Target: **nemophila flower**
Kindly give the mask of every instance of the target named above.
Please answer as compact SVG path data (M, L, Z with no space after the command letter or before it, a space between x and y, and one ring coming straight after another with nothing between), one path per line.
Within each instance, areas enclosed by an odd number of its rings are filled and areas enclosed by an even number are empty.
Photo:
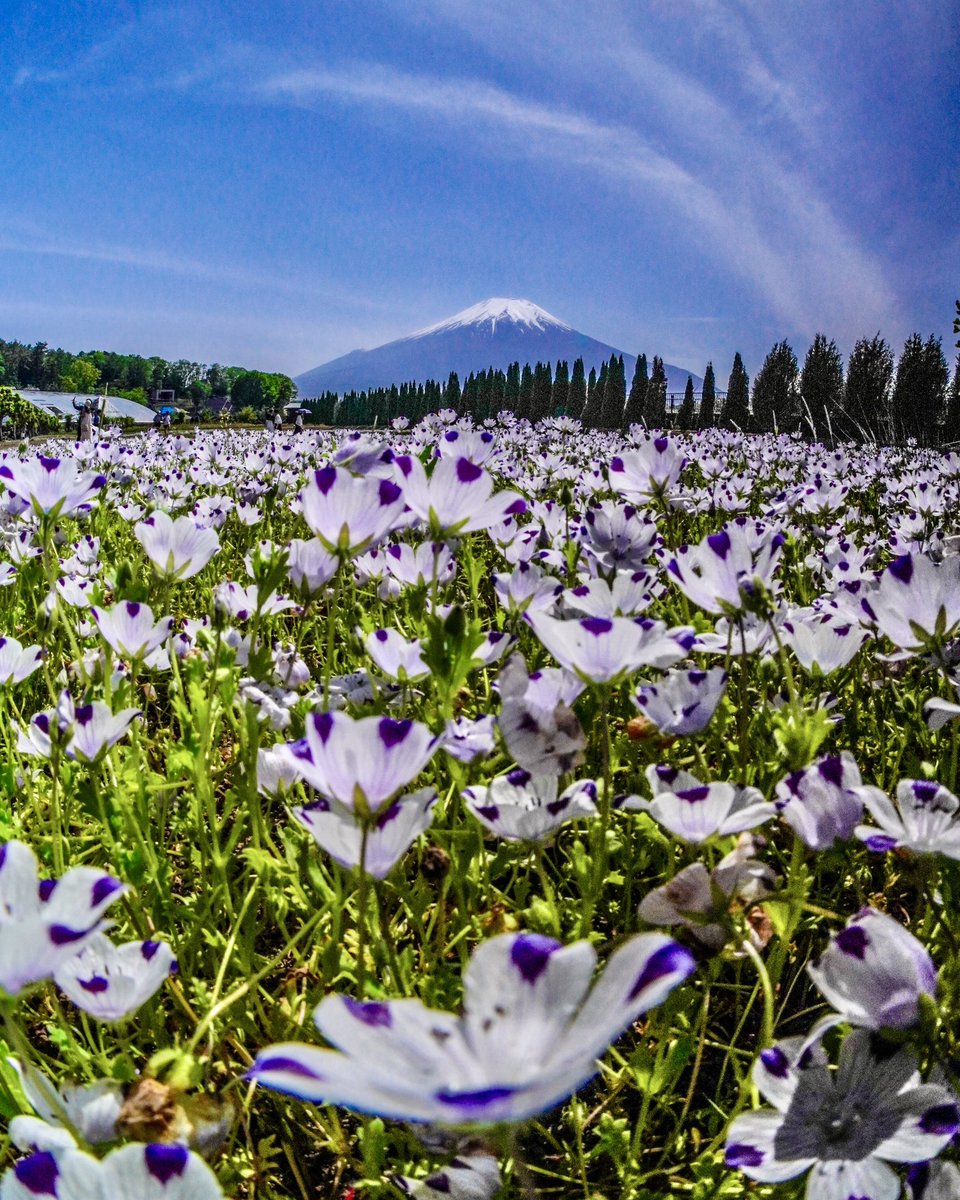
M492 714L473 719L464 717L448 720L441 742L442 748L455 759L462 762L470 762L479 757L491 754L495 747L494 733L496 721Z
M535 564L522 561L510 572L493 574L493 581L496 597L501 606L509 612L538 611L551 611L563 589L562 585L555 577L547 575Z
M905 554L895 559L880 576L875 587L861 602L862 611L890 641L902 650L919 651L934 640L943 640L954 635L960 625L960 559L950 557L939 564L922 554Z
M401 542L385 546L383 567L400 583L406 586L429 587L435 583L442 589L456 577L456 562L452 550L444 542L423 542L416 546Z
M937 1160L929 1162L911 1165L907 1171L908 1197L912 1200L960 1200L960 1168L949 1162Z
M702 944L713 950L720 950L734 936L731 913L735 907L755 903L771 893L777 878L768 865L751 857L755 847L751 835L743 835L734 850L723 858L711 872L702 862L692 863L682 869L666 884L649 892L641 902L638 911L644 921L657 926L683 926ZM748 924L747 935L755 946L761 946L764 939Z
M950 721L960 717L960 704L941 697L932 697L925 702L924 708L929 728L935 731L940 729ZM954 675L950 680L960 700L960 677Z
M562 597L564 609L587 616L606 617L620 616L633 617L646 610L662 587L656 583L656 577L654 572L643 569L634 571L616 571L612 583L601 577L594 578L564 591Z
M728 674L721 668L707 670L669 671L659 683L644 683L632 698L638 708L663 735L678 736L701 731L710 721L725 692Z
M848 664L860 648L867 637L867 632L861 626L830 613L817 613L812 611L792 615L781 626L781 639L793 652L801 666L808 672L815 668L826 675Z
M35 1153L8 1170L0 1183L0 1200L36 1200L51 1197L57 1200L175 1200L223 1200L223 1192L212 1171L200 1157L179 1145L134 1143L114 1150L101 1161L76 1149L65 1148Z
M831 939L827 949L807 968L812 980L843 1021L876 1030L884 1028L908 1029L919 1020L919 1001L921 996L933 997L937 983L937 971L929 955L920 942L891 917L871 908L865 908Z
M586 739L578 718L570 706L584 688L578 677L554 668L528 675L525 661L521 655L514 655L499 672L497 683L502 701L498 725L506 747L519 766L535 774L566 774L582 762Z
M668 564L668 574L691 601L710 613L725 614L741 611L749 607L758 590L771 588L785 539L782 532L745 516L729 522L718 532L708 536L696 546L681 546Z
M259 586L255 583L245 586L230 580L217 585L214 591L214 601L217 608L226 613L233 619L241 622L251 620L255 615L270 616L297 608L296 602L273 591L261 596Z
M441 1169L422 1180L403 1176L397 1178L396 1183L415 1200L438 1200L442 1197L448 1200L490 1200L500 1189L502 1182L497 1160L491 1153L479 1153L459 1155Z
M862 787L859 793L868 811L880 827L858 824L854 833L872 850L879 852L902 848L923 854L940 854L960 860L960 801L947 789L933 780L903 780L898 784L895 802L877 787Z
M88 504L107 481L104 475L80 470L77 460L72 458L62 459L40 455L35 458L24 461L10 458L0 464L0 479L7 491L30 505L38 516L55 517L72 515Z
M248 677L240 678L238 686L238 696L246 702L258 709L258 720L269 725L272 730L279 731L285 729L289 726L291 719L290 711L299 699L298 694L282 686L274 685Z
M379 542L392 530L405 506L401 490L391 479L354 475L346 469L330 465L312 473L300 494L301 510L306 523L328 551L343 558L353 557Z
M396 458L396 465L403 478L404 499L412 511L433 530L448 535L486 529L526 510L526 503L515 491L494 492L494 481L485 469L465 457L454 455L437 460L429 477L419 457L407 455Z
M42 881L38 879L37 861L32 849L19 841L10 841L0 846L0 985L9 995L15 995L28 985L50 977L60 966L77 955L100 928L105 911L126 889L117 879L105 872L86 867L73 867L58 880Z
M362 815L376 812L395 796L421 772L437 749L440 739L418 722L375 716L355 719L341 712L310 713L306 721L304 738L286 748L294 758L304 781L323 796L355 809Z
M418 680L429 674L430 669L422 657L423 648L419 639L408 640L396 629L379 629L366 636L364 643L366 651L380 670L386 675L399 680Z
M124 709L115 714L109 706L99 700L77 706L69 692L63 691L55 708L34 715L26 730L19 730L17 748L21 753L48 758L52 756L55 744L61 747L66 758L91 762L125 735L133 719L140 715L141 710L133 708Z
M165 643L170 635L174 620L171 616L155 622L153 612L149 605L131 601L123 601L110 608L92 607L91 614L102 636L115 652L126 658L135 659L146 657Z
M664 496L668 489L678 482L687 459L677 445L664 436L647 441L636 448L615 456L610 460L609 475L611 487L627 499L640 503L647 503Z
M725 783L703 783L692 774L674 767L650 764L646 770L646 778L653 794L652 801L633 795L618 801L617 807L646 813L676 836L688 842L698 843L711 837L739 833L756 827L775 816L777 811L774 804L767 802L756 788Z
M96 933L76 956L58 967L54 974L55 983L77 1007L100 1020L116 1021L128 1016L154 995L169 975L177 973L177 962L170 947L167 943L147 940L115 945L105 934Z
M777 784L775 803L778 811L806 845L813 849L825 849L838 840L850 840L862 816L864 803L861 791L862 780L856 763L847 751L838 756L825 756L810 766L791 773Z
M667 628L665 622L637 619L592 617L569 620L558 619L543 613L532 612L525 614L538 639L560 664L590 683L610 683L634 673L642 666L669 667L680 661L687 654L695 639L693 631L686 627Z
M375 879L383 879L403 856L418 836L431 825L438 796L433 789L425 788L396 799L378 810L371 819L362 819L354 808L323 798L291 810L295 819L310 832L317 844L342 866L349 868L360 867ZM364 847L364 831L366 827L366 843Z
M856 1030L842 1042L837 1070L831 1071L818 1045L806 1046L801 1038L787 1040L762 1052L752 1076L763 1097L776 1107L739 1115L727 1130L726 1164L763 1183L779 1183L809 1171L805 1195L810 1200L898 1200L902 1184L887 1163L924 1162L937 1156L960 1127L960 1111L950 1090L935 1084L920 1084L915 1056L908 1050L877 1046L866 1030Z
M36 671L43 659L43 651L39 644L25 648L15 637L0 637L0 685L4 686L22 682Z
M22 1115L12 1118L9 1128L11 1140L20 1150L41 1150L76 1145L73 1136L62 1124L63 1118L90 1146L117 1140L117 1119L123 1106L123 1087L117 1080L103 1079L84 1085L65 1085L59 1089L32 1064L25 1067L15 1058L8 1058L7 1062L17 1073L21 1089L37 1116Z
M315 1103L332 1103L390 1118L455 1126L524 1120L556 1106L597 1072L597 1058L643 1012L663 1001L694 969L692 955L670 939L654 933L632 937L617 950L594 985L590 986L596 963L595 949L586 940L567 946L541 935L523 933L498 936L479 946L464 975L464 1016L428 1009L417 999L363 1002L340 995L327 996L313 1015L320 1033L337 1049L320 1049L298 1043L281 1043L261 1051L249 1075L257 1082Z
M220 547L219 538L215 530L198 524L190 517L184 516L173 519L165 512L158 509L145 520L134 527L134 533L147 555L161 576L174 580L184 580L195 576L209 563Z
M468 811L493 833L505 840L539 842L546 840L567 820L596 816L597 785L593 780L582 780L571 784L560 794L556 775L533 775L521 768L493 779L488 786L476 786L465 789L462 794Z
M339 562L338 558L327 549L318 538L304 539L295 538L291 540L288 546L288 575L292 584L302 596L313 597L318 596L336 572Z

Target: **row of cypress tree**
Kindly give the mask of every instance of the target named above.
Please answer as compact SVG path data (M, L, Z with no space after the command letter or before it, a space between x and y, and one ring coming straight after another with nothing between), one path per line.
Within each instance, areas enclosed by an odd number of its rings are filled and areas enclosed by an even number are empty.
M680 405L667 392L667 378L662 358L639 355L628 391L622 354L616 355L586 375L581 357L569 368L568 362L527 364L512 363L506 371L492 368L469 374L462 387L456 371L445 381L412 382L338 396L334 391L303 402L321 423L351 426L382 425L400 416L413 421L445 407L481 421L505 410L535 422L548 416L565 414L580 419L587 428L617 430L638 423L654 428L702 429L717 426L753 432L801 432L805 437L830 442L849 439L896 443L912 438L925 446L960 440L960 358L951 383L940 340L912 333L896 361L891 346L879 335L857 341L845 369L837 344L819 332L809 347L802 368L787 340L777 343L767 355L751 387L740 353L735 355L725 392L718 393L713 363L706 366L701 394L697 396L690 376Z

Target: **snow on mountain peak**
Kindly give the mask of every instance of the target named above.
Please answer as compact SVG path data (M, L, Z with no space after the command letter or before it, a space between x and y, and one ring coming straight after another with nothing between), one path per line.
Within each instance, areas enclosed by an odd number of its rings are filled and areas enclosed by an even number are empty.
M440 322L417 331L410 336L416 338L467 326L479 326L489 324L491 333L495 331L498 322L504 321L534 329L544 329L550 326L568 331L571 327L529 300L505 298L492 298L470 307Z

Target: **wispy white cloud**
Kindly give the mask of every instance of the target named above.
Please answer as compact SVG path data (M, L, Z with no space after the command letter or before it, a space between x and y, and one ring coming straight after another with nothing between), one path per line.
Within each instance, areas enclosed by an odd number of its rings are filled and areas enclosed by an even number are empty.
M577 110L530 99L500 86L471 80L404 72L378 64L354 63L343 67L284 70L268 75L252 89L261 100L315 108L333 101L419 113L433 122L488 139L486 151L552 159L566 167L579 167L649 203L652 195L682 218L687 233L706 253L751 284L775 313L797 331L810 335L827 322L842 338L855 336L867 311L871 323L898 327L897 304L880 265L834 215L827 201L800 171L778 161L740 129L732 115L706 88L644 53L633 58L619 50L613 53L622 68L656 82L661 106L684 114L683 123L698 148L689 164L656 148L637 123L609 123ZM730 154L749 148L748 161L728 170ZM709 150L710 170L704 170L703 149Z

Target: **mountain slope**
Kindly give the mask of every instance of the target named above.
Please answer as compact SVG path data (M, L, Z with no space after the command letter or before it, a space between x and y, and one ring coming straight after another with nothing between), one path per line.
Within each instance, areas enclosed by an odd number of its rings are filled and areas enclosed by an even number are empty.
M470 307L447 319L372 350L356 350L303 373L295 379L301 397L317 396L327 391L342 393L429 379L445 382L451 370L457 372L462 384L469 373L493 367L505 370L514 361L525 363L568 361L570 368L577 357L583 357L586 371L623 352L628 389L637 358L579 332L528 300L494 298ZM690 371L665 363L669 392L683 392ZM703 380L694 374L694 387L699 390ZM653 349L647 352L652 364Z

